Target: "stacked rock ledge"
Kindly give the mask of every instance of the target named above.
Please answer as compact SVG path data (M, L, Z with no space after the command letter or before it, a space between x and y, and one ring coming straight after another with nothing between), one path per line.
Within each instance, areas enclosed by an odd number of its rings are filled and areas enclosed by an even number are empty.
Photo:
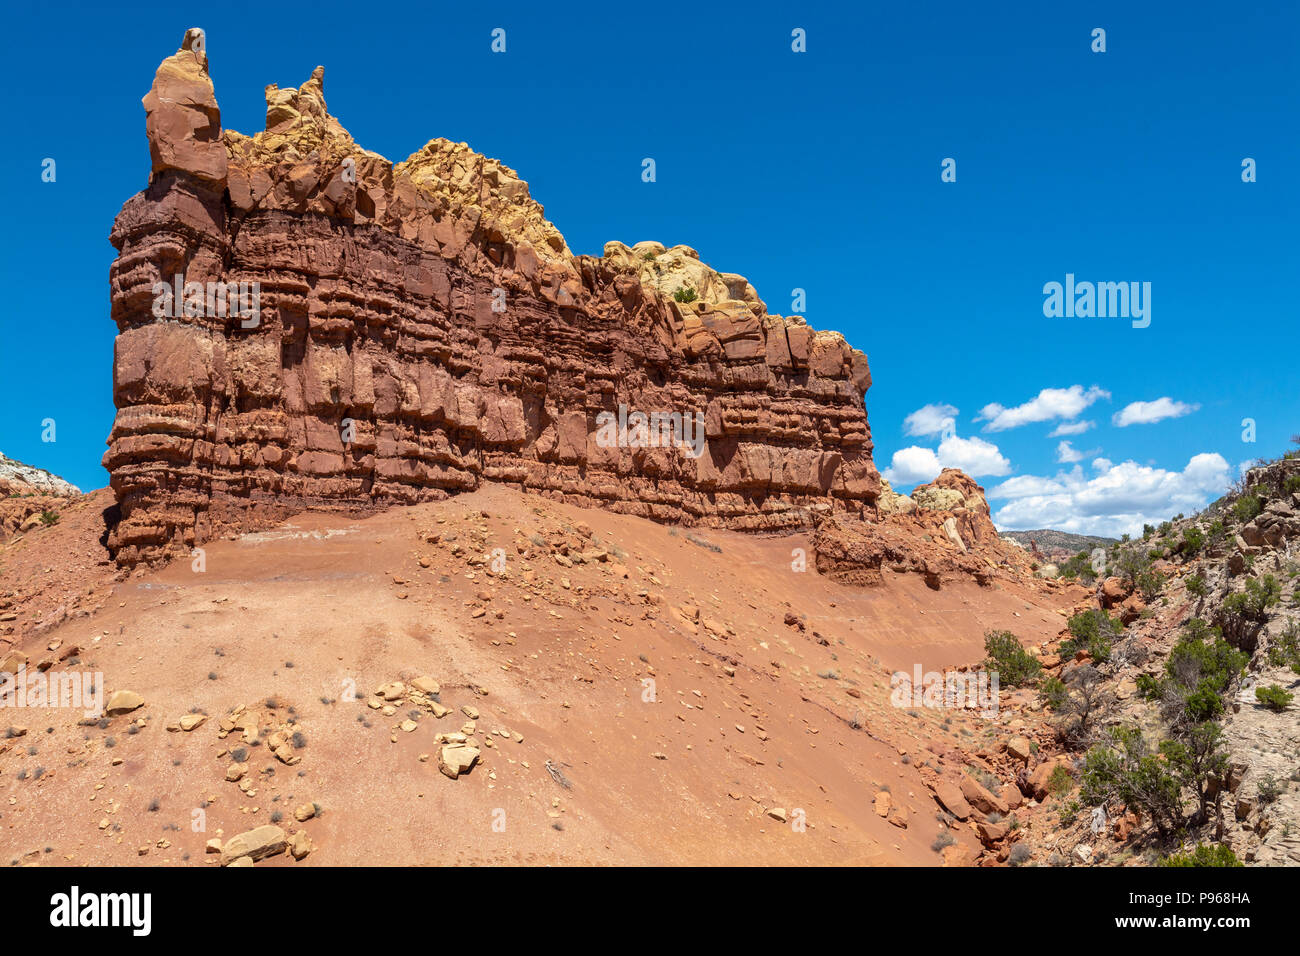
M714 271L686 246L610 243L601 257L574 255L514 170L461 144L436 138L398 165L359 146L325 107L323 67L297 89L266 88L266 129L250 137L223 128L199 32L191 29L178 53L163 61L144 103L152 167L149 187L125 203L110 235L119 254L110 271L112 316L117 326L113 390L117 413L104 458L122 515L107 541L119 565L159 561L216 535L260 529L304 508L358 511L445 497L495 480L564 501L671 522L758 531L810 528L824 516L873 517L880 486L864 404L871 377L866 357L834 332L814 331L801 318L772 315L743 276ZM627 411L699 414L706 438L699 458L674 447L606 447L597 440L597 415ZM160 289L177 287L240 284L257 291L256 321L210 300L201 308L160 308Z

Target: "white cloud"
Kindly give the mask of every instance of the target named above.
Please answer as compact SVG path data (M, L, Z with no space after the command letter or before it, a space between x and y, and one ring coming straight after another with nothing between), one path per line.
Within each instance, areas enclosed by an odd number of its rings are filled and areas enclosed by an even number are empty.
M1058 463L1072 464L1083 460L1087 454L1076 449L1074 449L1069 441L1063 440L1057 445L1057 455L1056 459Z
M1163 397L1151 402L1140 401L1131 403L1113 416L1113 424L1120 428L1135 424L1151 424L1165 419L1182 417L1199 409L1199 404L1191 404L1175 401L1168 397Z
M904 424L904 433L910 436L932 436L947 432L951 435L955 430L955 418L959 411L956 407L946 404L936 403L926 405L905 417Z
M917 483L927 482L936 477L943 470L938 457L934 450L917 446L910 446L894 452L889 466L882 471L883 476L895 487Z
M1062 482L1052 479L1029 475L1024 475L1011 478L988 491L988 497L994 499L1013 499L1059 493L1065 491L1065 486Z
M1032 423L1058 419L1072 420L1096 401L1110 398L1110 393L1096 386L1085 389L1080 385L1074 385L1066 389L1045 388L1037 396L1024 404L1010 408L994 403L987 404L981 411L977 420L988 420L985 431L1002 431Z
M1056 437L1073 436L1081 434L1096 426L1094 421L1088 420L1073 422L1064 422L1057 426L1047 437Z
M952 467L959 468L971 476L1002 476L1010 473L1011 467L1009 460L1002 455L996 445L979 438L964 439L954 436L943 441L939 447L939 458L944 467Z
M1008 474L1011 469L1010 462L1000 452L996 445L979 438L963 438L953 435L943 440L935 450L918 446L909 446L893 453L890 465L882 473L891 485L899 486L931 481L946 467L958 468L971 476L1000 476Z
M1125 533L1139 533L1144 523L1157 524L1179 512L1190 514L1200 509L1231 484L1231 466L1218 453L1203 453L1193 456L1181 472L1140 465L1130 460L1115 464L1101 457L1092 462L1097 474L1089 479L1078 465L1069 473L1060 473L1053 479L1021 475L989 491L990 499L1010 499L993 516L999 529L1026 529L1049 528L1076 533L1116 536Z

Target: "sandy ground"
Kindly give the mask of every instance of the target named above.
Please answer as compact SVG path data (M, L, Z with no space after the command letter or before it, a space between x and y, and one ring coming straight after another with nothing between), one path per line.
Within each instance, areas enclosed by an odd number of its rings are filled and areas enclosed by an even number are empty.
M299 863L282 856L257 865L493 864L938 864L936 804L921 782L917 765L1012 735L998 720L896 708L889 702L890 671L977 663L986 628L1009 628L1028 645L1056 637L1066 596L970 584L929 591L918 575L889 576L881 588L857 590L792 566L809 540L691 532L491 487L446 502L396 509L360 521L309 512L269 532L208 543L200 571L185 561L120 579L95 550L95 518L108 501L88 495L83 512L7 546L0 560L6 591L22 590L26 616L57 622L20 635L32 662L81 649L58 667L102 673L108 691L128 689L144 697L143 708L95 724L71 708L0 709L0 727L26 727L25 735L0 741L0 861L24 864L217 865L204 843L270 823L306 832L314 849ZM301 734L292 766L234 733L221 739L219 719L240 704L257 712L262 726ZM424 676L440 682L441 720L400 700L391 716L370 706L380 685ZM437 734L461 731L470 707L482 756L471 771L454 780L439 772ZM908 816L905 829L875 814L872 798L884 788ZM242 782L225 779L238 747L249 751ZM210 717L190 732L166 729L189 712ZM298 823L292 811L316 803L317 816ZM51 581L42 598L28 594L44 575Z

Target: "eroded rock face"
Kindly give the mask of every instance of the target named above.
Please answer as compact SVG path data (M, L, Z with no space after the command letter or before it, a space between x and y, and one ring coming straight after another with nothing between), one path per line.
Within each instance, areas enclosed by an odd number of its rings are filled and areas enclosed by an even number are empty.
M602 257L574 256L516 172L461 145L436 139L398 165L361 148L326 110L321 67L297 90L268 86L266 130L252 137L222 130L205 54L189 31L183 49L163 62L145 103L153 170L149 188L125 203L110 236L120 254L111 271L117 415L104 460L123 515L108 542L121 565L157 559L223 532L263 527L302 507L360 509L441 497L491 481L511 482L554 497L663 520L757 530L808 527L818 514L872 514L879 489L863 398L871 380L867 360L837 333L812 331L801 319L771 315L744 277L714 272L685 247L610 244ZM680 446L609 442L598 415L684 414L701 429L698 458ZM674 293L688 282L697 298L675 302ZM253 296L227 296L226 282Z
M817 570L848 584L875 585L886 571L923 574L929 587L940 589L945 580L972 579L985 586L998 577L1021 580L1030 575L1030 561L1024 550L1001 540L993 524L984 491L973 479L956 469L945 469L933 482L916 487L910 496L900 496L889 490L881 495L878 521L844 515L834 516L820 522L813 539ZM905 508L898 499L914 502Z

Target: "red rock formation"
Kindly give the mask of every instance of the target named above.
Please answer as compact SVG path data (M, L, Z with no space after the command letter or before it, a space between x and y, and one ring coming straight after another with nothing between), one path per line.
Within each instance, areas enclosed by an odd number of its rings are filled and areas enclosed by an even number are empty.
M657 250L611 243L603 257L574 256L514 171L461 145L437 139L397 166L361 148L325 109L322 67L297 90L268 87L266 130L252 138L223 130L199 35L190 30L181 51L163 62L145 104L152 165L150 187L124 204L110 236L120 255L111 269L116 417L104 460L123 515L108 541L119 564L154 560L222 532L259 527L304 507L364 508L445 496L490 481L510 482L553 497L671 521L759 530L809 526L816 514L870 514L880 489L863 400L871 381L866 359L836 333L812 331L798 318L772 316L742 277L714 273L682 246L667 273L656 263ZM600 412L698 413L707 439L698 458L671 447L607 447L597 438ZM208 283L241 283L256 296L257 314L233 314L223 288ZM667 276L697 275L696 300L675 302ZM200 286L166 302L177 278Z
M938 590L945 579L971 578L986 586L996 577L1023 580L1033 578L1030 563L1023 549L1003 543L994 526L983 490L973 479L956 469L946 469L932 482L915 488L910 498L918 504L913 508L880 515L879 520L860 520L847 515L828 518L820 522L813 540L818 571L847 583L863 585L878 584L885 570L923 574L930 587Z

